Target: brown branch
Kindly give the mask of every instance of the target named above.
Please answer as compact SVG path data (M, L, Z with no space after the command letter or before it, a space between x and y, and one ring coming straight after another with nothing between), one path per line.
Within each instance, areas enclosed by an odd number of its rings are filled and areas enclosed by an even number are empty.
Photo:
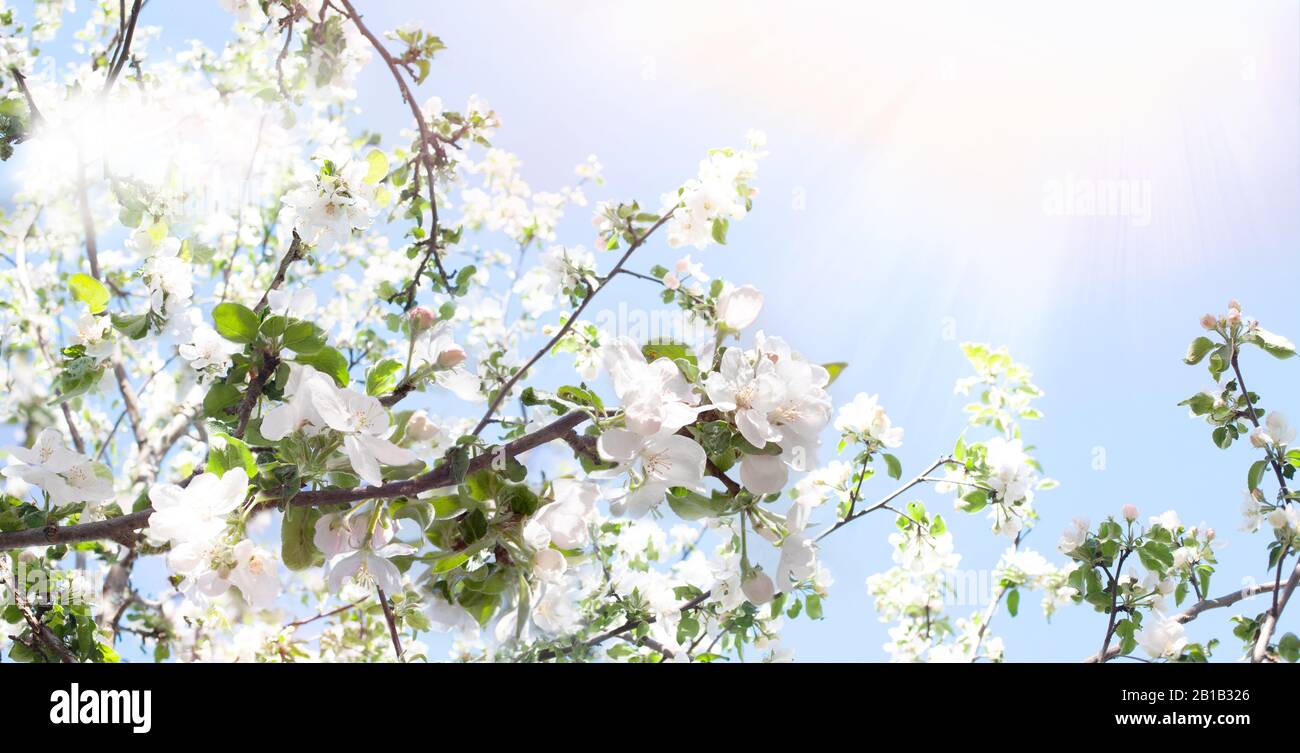
M320 612L313 616L292 622L284 626L283 630L295 630L300 627L322 619L325 619L349 610L360 605L368 599L367 597L358 600L325 612Z
M33 119L33 125L41 125L44 121L43 116L26 84L26 78L16 66L11 66L10 71L16 82L27 103Z
M131 46L139 15L143 4L143 0L134 0L131 12L126 24L121 46L117 51L114 59L111 64L103 92L104 97L110 92L127 60L129 59Z
M364 24L360 15L349 0L340 0L352 22L385 62L398 86L404 101L408 106L417 125L419 135L420 159L425 172L430 203L431 225L429 235L426 242L429 246L409 287L405 309L409 310L414 307L415 295L419 280L428 262L432 259L447 291L452 290L452 281L444 268L438 253L439 221L434 170L435 159L429 152L432 147L439 164L446 159L443 147L433 136L396 60L377 36ZM418 183L418 169L415 177Z
M275 275L268 288L253 310L260 314L269 307L269 294L283 285L289 267L292 263L305 257L302 251L302 242L298 232L294 230L290 247L280 262Z
M137 446L143 447L147 444L147 439L142 422L141 414L136 394L131 386L124 367L118 360L113 360L113 373L123 399L124 411L128 417Z
M26 547L109 539L125 543L131 541L135 531L147 527L152 508L105 520L62 527L56 525L0 533L0 551ZM298 493L288 498L268 498L259 503L258 507L272 507L282 503L302 507L329 505L369 499L415 496L423 492L452 485L460 482L449 462L445 462L428 472L413 478L381 485L352 488L328 489ZM588 418L586 414L574 411L530 434L525 435L490 452L486 452L470 460L466 472L471 473L491 467L500 457L513 458L553 440L558 439Z
M1274 583L1265 583L1251 586L1234 591L1219 597L1198 601L1182 612L1176 615L1171 619L1180 624L1185 624L1194 620L1205 611L1231 606L1241 600L1274 590ZM1083 663L1103 663L1120 655L1121 647L1118 645L1108 648L1104 656L1100 653L1089 656Z
M500 404L519 380L568 333L585 309L599 292L614 278L635 251L659 228L672 216L674 210L670 210L661 217L640 236L636 236L609 274L602 279L598 286L592 289L587 282L588 292L579 306L572 312L558 332L503 384L490 403L489 407L471 433L476 436L488 425Z
M382 588L376 584L376 589L379 600L382 606L384 615L389 629L390 636L397 658L400 663L403 659L403 652L394 614L392 610L387 597Z
M935 461L915 477L901 486L879 501L861 511L853 512L836 523L823 533L816 537L815 541L819 542L847 524L876 510L886 507L895 499L917 485L925 482L927 475L945 464L954 462L950 457L944 456ZM854 498L856 499L857 493L855 489Z
M4 553L0 558L0 574L10 590L15 605L37 639L54 653L62 663L79 663L76 657L57 635L45 625L32 609L21 586L12 571L10 564L10 557Z
M1272 606L1266 613L1262 623L1251 656L1252 662L1258 663L1264 661L1267 656L1269 642L1281 613L1300 579L1300 561L1296 566L1284 589L1281 582L1282 565L1287 553L1285 548L1280 556L1273 586L1274 594ZM1255 428L1260 428L1258 413L1254 406L1239 365L1237 345L1234 341L1232 348L1231 365L1239 388L1247 404L1246 416ZM1288 503L1290 495L1283 473L1283 469L1274 452L1266 450L1269 461L1274 471L1284 505Z

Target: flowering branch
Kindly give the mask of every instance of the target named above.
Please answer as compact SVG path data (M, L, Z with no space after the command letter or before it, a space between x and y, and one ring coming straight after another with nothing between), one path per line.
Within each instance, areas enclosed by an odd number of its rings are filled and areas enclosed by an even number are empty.
M419 133L420 157L419 161L424 169L430 203L431 225L429 234L424 242L427 247L415 274L407 289L407 300L403 308L408 311L415 306L415 296L420 279L429 261L433 261L446 290L450 290L455 286L442 264L438 246L439 221L433 156L429 153L432 147L440 164L445 158L443 147L435 140L413 95L396 61L379 38L363 23L360 15L349 0L340 0L351 20L384 61L388 67L414 117ZM415 181L419 180L417 171Z
M10 563L10 558L7 554L0 556L0 575L12 595L16 607L38 641L50 649L62 663L78 663L77 659L58 636L53 633L34 612L12 570Z
M1230 606L1240 601L1260 594L1275 591L1275 586L1271 583L1264 583L1255 585L1237 590L1216 598L1204 599L1195 603L1185 610L1176 615L1171 619L1180 624L1185 624L1192 621L1204 612L1211 610ZM1121 647L1117 645L1090 656L1083 663L1103 663L1120 655Z
M471 433L476 436L490 423L497 409L513 387L526 373L534 365L565 337L591 301L619 272L631 256L649 237L672 217L674 210L670 210L657 219L645 232L634 237L629 246L610 272L600 282L594 289L584 280L587 292L580 304L568 317L557 333L520 368L497 390L486 411L474 428Z
M504 462L553 440L558 439L589 418L585 413L575 411L561 417L552 423L502 446L494 452L486 452L470 460L459 475L447 459L433 470L414 478L381 485L319 490L298 493L288 497L262 500L260 506L274 506L281 503L297 507L310 507L403 496L413 497L423 492L456 484L467 474L490 467L495 462ZM110 539L121 541L132 532L147 527L152 508L105 520L62 527L55 525L9 532L0 532L0 551L25 547Z

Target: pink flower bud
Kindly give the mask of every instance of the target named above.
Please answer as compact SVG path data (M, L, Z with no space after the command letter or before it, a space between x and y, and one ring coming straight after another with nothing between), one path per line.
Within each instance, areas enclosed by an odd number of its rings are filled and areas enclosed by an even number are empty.
M1123 506L1122 511L1123 517L1129 522L1135 521L1138 517L1138 508L1132 504L1127 504Z
M1213 330L1216 328L1218 321L1216 317L1212 314L1207 313L1200 318L1200 323L1203 328L1207 330Z
M1211 528L1207 528L1205 532L1205 537L1207 541L1212 541L1215 537L1216 533L1215 529Z
M408 420L406 428L406 436L413 441L424 441L432 438L438 434L439 429L424 410L418 410Z
M1237 299L1231 299L1228 304L1228 308L1231 310L1235 310L1240 311L1242 307Z
M663 283L666 288L670 290L678 290L680 283L678 276L670 271L663 278Z
M464 349L458 345L452 345L438 354L437 361L438 367L444 369L450 369L462 364L466 359L467 355Z
M411 310L408 314L408 319L412 334L418 334L430 328L437 320L437 315L431 310L423 306L419 306Z

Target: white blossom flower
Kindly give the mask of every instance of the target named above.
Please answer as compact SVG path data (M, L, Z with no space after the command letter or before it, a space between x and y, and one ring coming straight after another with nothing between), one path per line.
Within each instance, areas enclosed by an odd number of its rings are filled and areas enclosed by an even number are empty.
M609 371L615 390L624 408L626 428L645 437L662 432L671 433L694 421L698 413L696 405L700 400L672 360L661 357L650 363L631 338L623 336L610 341L601 352L605 367Z
M1088 537L1090 525L1088 519L1076 517L1059 538L1057 547L1062 553L1067 554L1081 546L1085 543Z
M739 331L745 329L755 322L761 310L764 300L763 294L750 284L738 287L726 286L718 299L717 308L717 316L724 326L731 330Z
M200 325L193 331L191 342L178 345L178 352L195 370L216 369L224 370L233 355L242 351L243 347L222 337L213 329L206 325Z
M878 396L859 392L853 400L841 407L834 424L836 430L876 442L887 448L895 448L900 446L903 440L904 431L902 427L893 426L892 422L878 401Z
M227 517L243 503L247 493L249 478L243 467L228 470L220 477L210 472L197 475L184 487L174 484L156 484L149 489L148 495L153 508L145 534L153 541L178 545L194 541L210 541L225 531Z
M238 588L246 601L252 606L261 608L270 607L279 595L281 590L281 584L276 571L276 559L272 553L248 539L243 539L233 547L234 568L230 572L229 581Z
M106 358L112 355L114 350L111 321L108 316L97 316L87 313L80 316L76 322L76 328L77 342L84 347L87 355L97 358Z
M1184 626L1174 619L1157 619L1153 617L1146 622L1143 627L1135 636L1140 647L1150 656L1156 659L1177 657L1187 643Z
M692 439L674 434L659 434L646 437L626 429L614 428L603 432L598 441L598 451L603 459L615 461L623 467L631 466L639 472L641 482L623 498L611 504L611 509L635 517L640 517L663 502L665 492L671 487L697 488L703 478L707 458L703 449Z
M52 504L61 505L79 502L96 503L111 499L114 493L112 475L106 466L92 461L65 446L58 430L46 428L40 433L31 448L12 446L4 448L19 462L3 468L4 475L39 487L49 495Z

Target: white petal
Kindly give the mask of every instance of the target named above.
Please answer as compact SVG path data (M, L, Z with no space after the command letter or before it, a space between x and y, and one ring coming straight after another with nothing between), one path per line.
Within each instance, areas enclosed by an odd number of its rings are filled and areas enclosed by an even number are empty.
M741 462L741 482L746 489L755 494L769 494L778 493L783 490L788 479L788 469L784 462L777 456L756 455L745 455Z
M618 462L628 462L634 458L644 443L643 437L632 431L619 428L614 428L606 431L600 435L598 442L598 450L602 458L606 460L614 460Z
M350 434L344 438L344 450L349 459L355 473L364 481L373 486L378 486L383 483L381 470L377 460L362 444L358 436Z

